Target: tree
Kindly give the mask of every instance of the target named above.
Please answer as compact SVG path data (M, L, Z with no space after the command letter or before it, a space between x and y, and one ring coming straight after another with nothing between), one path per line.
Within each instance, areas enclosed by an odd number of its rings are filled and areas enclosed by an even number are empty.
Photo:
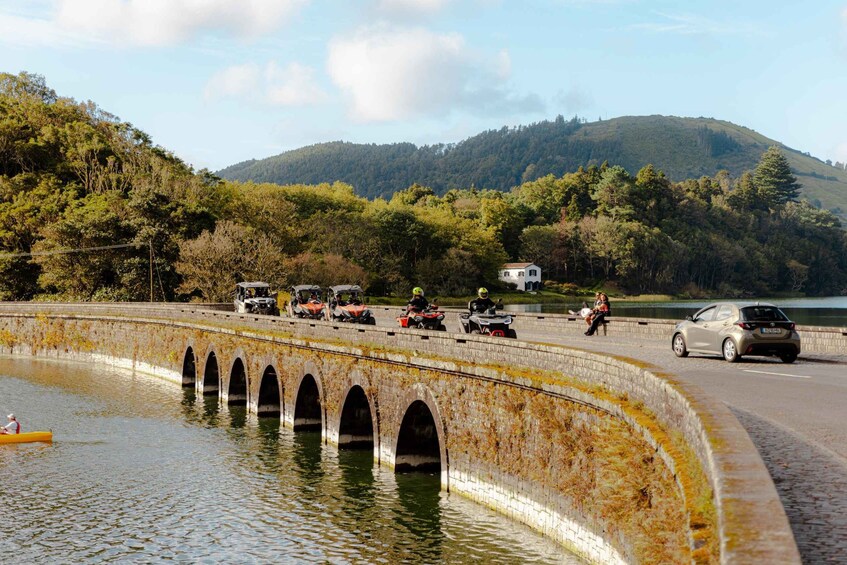
M106 292L108 298L128 300L144 298L133 293L131 288L140 286L135 284L125 262L130 257L140 252L129 249L117 249L98 252L88 252L37 256L32 260L42 266L38 282L41 287L64 295L70 299L90 300L99 293ZM91 194L70 206L59 220L40 230L44 238L31 246L34 252L48 252L104 246L131 242L134 234L127 220L129 213L121 194L112 191L101 194ZM109 292L110 288L118 294Z
M754 172L754 181L760 201L767 204L772 209L778 208L788 202L797 200L801 186L791 171L788 161L777 146L771 146L762 156Z
M287 259L273 244L272 240L267 236L230 221L221 221L213 232L205 231L196 239L183 242L180 246L180 259L175 267L184 279L179 290L186 294L199 294L206 300L212 302L227 302L231 300L235 283L241 281L262 280L277 288L282 287L287 279Z
M287 264L288 271L291 275L288 280L289 284L315 284L325 288L331 286L341 284L355 284L367 288L367 274L365 270L344 257L334 254L327 254L323 255L307 252L298 255L289 260Z

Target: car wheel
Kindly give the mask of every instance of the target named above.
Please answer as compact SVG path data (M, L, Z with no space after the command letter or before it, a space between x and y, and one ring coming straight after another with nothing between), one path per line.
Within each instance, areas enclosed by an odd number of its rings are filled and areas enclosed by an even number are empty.
M506 335L508 338L517 339L517 335L516 330L512 329L508 329Z
M480 334L481 332L477 329L473 329L469 332L472 334Z
M687 357L689 353L686 345L685 340L682 334L676 334L673 339L672 344L672 348L674 352L677 357Z
M741 357L737 350L735 342L731 338L727 338L723 343L722 350L723 354L723 358L728 362L733 363L738 361Z
M440 324L437 326L437 330L440 331L447 331L447 329L445 325L444 324Z
M779 355L780 358L783 363L787 363L789 364L794 362L797 358L797 354L794 352L786 352L788 353L783 353Z

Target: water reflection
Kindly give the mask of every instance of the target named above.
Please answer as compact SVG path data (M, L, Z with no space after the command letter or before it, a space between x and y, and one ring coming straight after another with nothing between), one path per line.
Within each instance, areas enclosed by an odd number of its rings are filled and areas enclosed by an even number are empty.
M0 471L4 477L0 506L6 516L14 516L15 525L0 537L0 555L14 555L17 562L163 561L204 562L440 562L576 562L550 541L475 504L440 492L439 475L396 475L374 464L372 450L337 450L321 443L320 432L296 432L280 427L279 419L249 416L244 407L221 406L216 396L195 395L194 391L139 374L78 364L0 358L0 408L20 414L28 429L54 429L54 445L0 446Z
M441 508L440 474L432 473L404 473L396 475L396 480L399 505L395 509L395 518L398 524L413 536L417 543L427 548L426 556L435 561L440 560L442 555L441 546L444 539L441 524Z
M374 477L374 463L372 450L339 450L338 455L338 467L340 471L340 480L343 496L344 512L355 521L365 521L376 500L376 487Z

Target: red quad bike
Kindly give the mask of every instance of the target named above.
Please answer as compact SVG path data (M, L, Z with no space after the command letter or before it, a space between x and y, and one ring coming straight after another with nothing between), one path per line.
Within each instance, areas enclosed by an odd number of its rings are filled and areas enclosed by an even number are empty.
M446 327L443 322L445 316L443 312L439 311L437 304L430 304L424 311L408 311L403 315L396 318L400 326L404 328L412 328L442 331L446 331Z
M291 298L287 305L287 313L292 317L311 319L323 319L325 316L324 312L325 306L321 299L322 289L316 285L297 285L291 287L289 291Z
M368 307L363 303L362 299L363 291L358 285L338 285L329 288L328 293L328 306L326 310L326 319L329 321L375 325L376 321Z

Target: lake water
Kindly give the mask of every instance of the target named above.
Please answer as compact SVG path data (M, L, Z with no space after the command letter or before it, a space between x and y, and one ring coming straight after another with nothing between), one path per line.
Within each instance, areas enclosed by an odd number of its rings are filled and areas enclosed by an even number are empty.
M559 546L531 530L460 497L440 492L438 476L422 474L397 475L373 464L372 451L341 451L321 444L319 433L295 433L280 427L277 419L259 419L240 408L220 407L216 398L202 398L160 379L111 368L76 363L0 358L0 415L15 411L26 431L53 429L54 444L0 445L0 508L5 524L0 544L3 563L166 562L214 563L218 562L421 563L580 563Z
M776 304L797 324L818 326L847 327L847 297L825 297L819 298L772 299L758 299L762 302ZM656 302L642 302L618 301L611 299L613 314L618 316L663 319L681 320L707 305L721 300L687 300ZM558 313L566 313L569 309L577 311L582 301L575 299L572 304L545 304L507 305L505 309L517 312ZM725 301L736 301L730 298Z

